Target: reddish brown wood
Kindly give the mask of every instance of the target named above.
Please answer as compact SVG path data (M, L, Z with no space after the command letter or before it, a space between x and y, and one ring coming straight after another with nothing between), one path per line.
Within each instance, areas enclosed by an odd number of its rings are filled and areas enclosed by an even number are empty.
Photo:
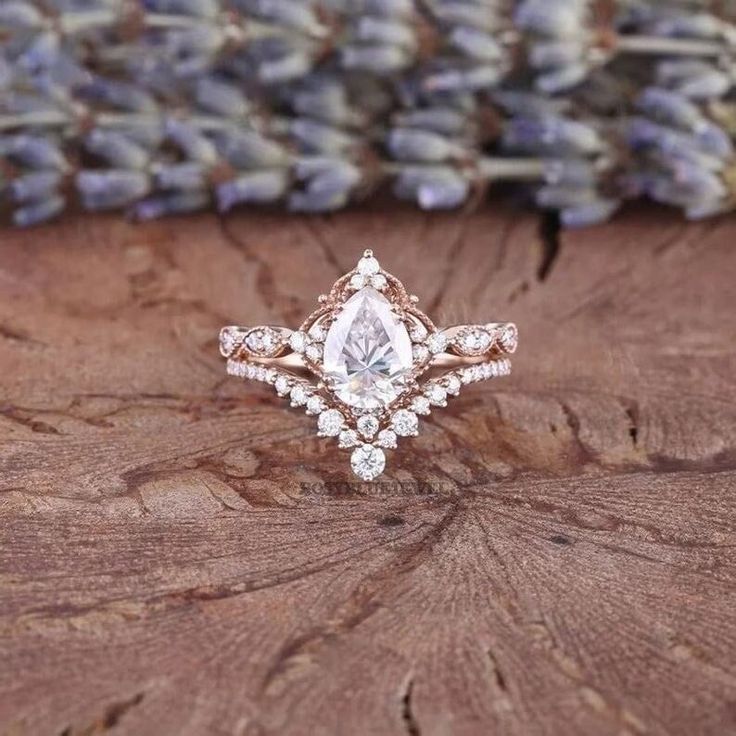
M736 733L736 255L733 220L690 226L663 212L632 211L612 226L562 236L559 251L544 245L536 219L497 209L460 217L373 210L316 220L247 213L221 221L209 216L137 227L106 217L80 217L46 228L0 235L0 733L25 734L316 734L706 735ZM423 434L391 454L388 479L430 483L432 494L381 485L360 495L341 493L348 456L314 434L314 420L286 408L264 388L225 378L216 347L217 328L227 322L295 324L364 247L372 247L439 323L512 318L523 336L513 377L473 388L425 423Z

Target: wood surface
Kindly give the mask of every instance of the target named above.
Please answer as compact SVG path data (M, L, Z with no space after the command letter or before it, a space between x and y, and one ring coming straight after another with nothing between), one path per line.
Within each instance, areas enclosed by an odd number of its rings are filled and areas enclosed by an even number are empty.
M0 234L0 733L15 736L265 734L595 736L736 734L736 220L686 225L674 214L648 208L630 210L611 225L557 237L534 216L496 207L462 215L425 215L376 207L323 219L247 213L219 220L213 215L134 226L116 217L70 217L50 227ZM389 455L387 482L357 489L350 482L348 454L315 435L315 421L276 399L271 390L226 377L215 339L220 325L235 322L295 325L366 246L406 283L437 323L514 319L522 334L512 377L476 385L424 422L422 434Z

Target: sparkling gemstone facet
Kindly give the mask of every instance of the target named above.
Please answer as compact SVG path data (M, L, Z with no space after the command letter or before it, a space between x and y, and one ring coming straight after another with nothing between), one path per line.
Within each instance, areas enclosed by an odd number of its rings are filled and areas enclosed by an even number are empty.
M385 467L385 456L382 450L370 444L364 444L354 450L351 457L351 465L354 472L362 479L366 481L370 481L382 473Z
M387 407L399 394L403 377L412 369L412 346L407 330L402 321L392 312L390 302L372 287L364 287L357 292L345 303L341 312L328 331L324 349L324 371L330 379L330 386L339 399L351 406L367 409Z

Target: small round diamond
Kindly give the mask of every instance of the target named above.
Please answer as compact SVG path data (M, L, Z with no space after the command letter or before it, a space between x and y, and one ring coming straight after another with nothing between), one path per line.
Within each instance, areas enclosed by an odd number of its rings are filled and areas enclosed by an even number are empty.
M441 332L431 334L427 340L427 345L431 354L437 354L442 353L446 349L448 340L445 334Z
M365 481L370 481L382 473L385 467L385 456L382 450L370 444L364 444L354 450L351 456L351 465L355 474Z
M341 412L336 409L329 409L321 412L318 419L318 434L321 436L338 436L344 423L344 418Z
M305 354L308 359L312 361L319 361L322 356L322 349L320 345L312 343L314 344L310 344L306 347Z
M221 329L219 341L220 351L224 357L230 357L239 343L238 337L237 328L228 326Z
M392 426L397 435L402 436L415 436L418 432L418 422L417 415L413 412L406 409L400 409L392 416Z
M357 290L362 289L365 285L365 280L364 276L358 273L353 275L350 280L349 284L352 289Z
M414 361L420 363L426 361L429 357L429 350L425 345L421 344L415 344L412 348L412 353Z
M430 384L425 390L425 394L432 405L439 406L447 406L447 392L445 388L438 384Z
M290 393L291 403L292 406L296 407L305 405L309 399L311 394L302 384L296 384L292 389Z
M305 333L300 331L296 331L291 334L289 339L289 343L290 347L294 352L298 353L302 353L305 349L308 341L308 337Z
M310 415L317 415L325 409L325 404L321 397L314 395L309 397L306 404L306 413Z
M356 431L351 429L347 429L340 432L338 440L338 445L341 449L353 447L361 443L359 437Z
M377 445L381 447L391 449L396 448L397 444L397 437L395 432L389 429L383 429L378 435L376 442Z
M381 274L376 274L371 277L370 282L372 287L379 291L383 291L387 285L387 281L385 277Z
M445 380L447 392L451 395L457 395L461 388L461 381L456 375L452 374L447 376Z
M373 415L364 415L358 419L357 424L358 431L366 438L369 439L373 437L377 431L379 426L378 420Z
M364 256L359 261L357 267L358 273L364 276L371 276L378 273L380 266L378 260L372 256Z
M467 351L476 353L485 351L490 345L491 341L491 336L485 329L474 328L462 335L460 342L462 348Z
M515 352L518 342L518 331L515 324L511 323L505 327L500 337L500 342L504 350L510 353Z
M253 331L248 334L245 341L246 346L251 352L258 353L263 352L265 348L264 335L261 331Z
M415 413L419 414L426 415L430 413L430 404L429 399L425 396L415 396L411 403L411 408Z
M274 386L279 396L285 396L289 393L290 389L290 383L288 379L283 375L279 375L274 382Z
M410 329L410 335L411 339L415 342L421 342L426 339L428 332L422 323L417 323L412 325Z
M319 324L314 324L309 331L309 335L314 341L319 342L323 342L326 334L324 328Z

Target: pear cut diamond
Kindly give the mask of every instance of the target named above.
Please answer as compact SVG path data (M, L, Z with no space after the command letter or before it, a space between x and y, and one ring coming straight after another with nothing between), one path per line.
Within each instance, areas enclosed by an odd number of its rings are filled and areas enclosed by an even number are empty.
M339 399L347 405L363 409L385 408L399 396L404 376L411 371L413 362L411 340L404 324L392 310L389 300L369 285L360 289L345 302L341 312L328 331L324 346L323 366L331 389Z

